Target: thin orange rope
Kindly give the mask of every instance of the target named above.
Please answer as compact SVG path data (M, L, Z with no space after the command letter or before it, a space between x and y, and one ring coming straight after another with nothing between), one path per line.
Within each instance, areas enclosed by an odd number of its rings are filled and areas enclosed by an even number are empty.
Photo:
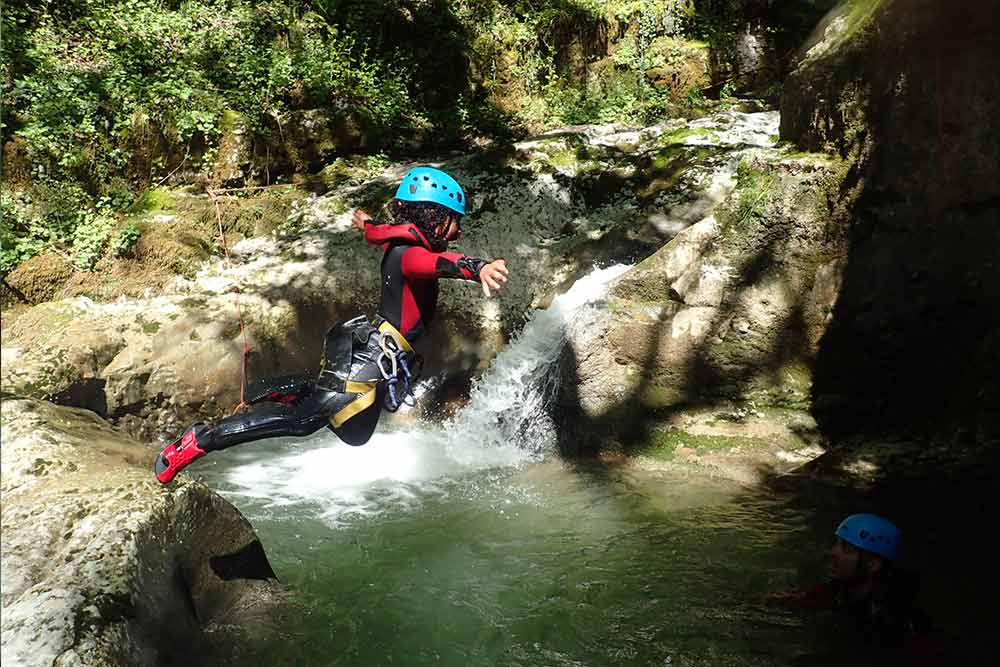
M233 408L232 415L250 406L246 403L247 367L247 357L252 350L247 343L246 329L241 306L240 297L241 291L238 284L234 282L236 307L240 325L243 347L242 351L241 372L240 403ZM221 209L217 193L209 188L205 188L213 202L219 231L220 245L222 246L228 267L232 269L232 263L225 236L222 221Z

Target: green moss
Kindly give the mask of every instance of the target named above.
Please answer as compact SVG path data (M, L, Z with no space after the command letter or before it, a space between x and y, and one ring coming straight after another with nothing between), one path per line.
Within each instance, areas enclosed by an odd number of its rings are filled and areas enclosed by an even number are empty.
M225 109L222 114L219 122L219 126L222 133L227 134L238 128L240 128L246 125L246 118L238 112L230 109Z
M162 210L168 210L173 209L176 203L175 197L169 190L163 189L150 189L142 193L133 204L130 209L130 213L135 214L139 214Z
M161 326L159 322L153 321L146 321L144 317L141 314L137 316L136 320L144 333L150 334L154 334L158 332Z
M207 299L199 297L185 297L180 301L180 305L188 309L195 310L199 310L203 308L207 305Z
M548 154L547 163L556 168L575 168L578 162L575 150L565 147Z
M668 460L674 458L678 449L682 448L692 450L697 454L705 454L713 452L725 451L736 448L743 449L760 449L768 446L768 442L762 439L739 436L707 435L697 435L678 428L670 428L663 430L654 431L647 440L628 452L633 455L643 455Z
M665 385L650 384L643 391L640 397L640 401L642 406L647 409L656 409L673 407L683 402L687 398L684 393L672 384Z
M884 0L847 0L841 7L839 15L840 20L845 22L844 28L834 36L828 40L818 57L836 51L838 47L869 27L873 16ZM812 50L807 52L807 59L811 59L809 55Z
M687 144L689 139L693 137L709 137L715 134L712 129L706 128L697 128L685 127L671 133L663 135L657 138L656 143L661 146L671 146Z

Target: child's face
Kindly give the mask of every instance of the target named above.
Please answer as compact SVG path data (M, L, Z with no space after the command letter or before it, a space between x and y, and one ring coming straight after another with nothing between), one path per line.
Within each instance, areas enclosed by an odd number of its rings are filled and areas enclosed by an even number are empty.
M434 230L435 236L449 243L458 239L461 233L460 224L460 218L456 216L449 216L445 221L437 225Z
M842 582L851 583L873 575L882 567L882 558L864 551L838 537L831 548L831 573L834 578Z
M849 582L858 576L858 565L861 555L861 550L840 538L836 538L831 550L831 573L833 578L843 582Z

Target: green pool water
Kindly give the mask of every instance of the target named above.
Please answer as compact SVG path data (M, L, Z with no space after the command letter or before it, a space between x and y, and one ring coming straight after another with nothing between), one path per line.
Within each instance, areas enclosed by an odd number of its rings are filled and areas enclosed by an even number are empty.
M751 491L724 481L585 463L526 460L500 465L473 463L419 467L430 449L408 444L404 433L361 452L321 436L308 442L250 447L231 457L219 456L208 470L208 480L233 501L255 525L279 579L295 594L296 604L277 624L276 635L247 646L240 662L297 665L720 665L841 664L817 648L829 646L831 626L789 611L760 604L760 596L821 575L829 540L824 518L788 498ZM421 470L417 475L400 474L400 460ZM396 476L379 477L378 460ZM327 473L329 488L322 485L324 465L339 468ZM361 480L350 485L352 461ZM829 508L830 522L840 510Z

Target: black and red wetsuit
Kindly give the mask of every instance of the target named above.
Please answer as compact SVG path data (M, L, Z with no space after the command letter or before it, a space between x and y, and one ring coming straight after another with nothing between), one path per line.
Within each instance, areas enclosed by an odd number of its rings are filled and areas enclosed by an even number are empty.
M859 633L855 640L860 640L854 648L863 646L868 653L881 656L886 664L914 667L941 667L951 663L946 659L944 648L938 641L927 615L916 606L914 599L916 592L916 576L901 570L893 570L879 580L870 593L857 600L851 600L842 584L836 580L825 581L793 592L787 600L796 607L816 610L833 609L842 611L855 622Z
M488 262L456 253L431 251L431 245L416 226L369 223L365 223L365 238L370 244L384 247L381 271L382 284L379 314L390 323L411 343L421 336L433 317L438 301L438 278L453 278L478 281L480 269Z
M478 281L481 269L488 262L456 253L431 251L431 245L416 226L366 223L365 238L370 243L384 248L381 270L381 296L379 315L387 321L411 343L421 336L434 315L438 296L438 278L453 278ZM294 378L278 378L257 383L283 389L271 392L269 388L261 393L263 402L254 405L252 410L226 418L214 425L198 427L197 444L206 452L223 449L235 445L270 437L308 435L328 425L330 416L342 406L344 396L318 383L303 381Z

